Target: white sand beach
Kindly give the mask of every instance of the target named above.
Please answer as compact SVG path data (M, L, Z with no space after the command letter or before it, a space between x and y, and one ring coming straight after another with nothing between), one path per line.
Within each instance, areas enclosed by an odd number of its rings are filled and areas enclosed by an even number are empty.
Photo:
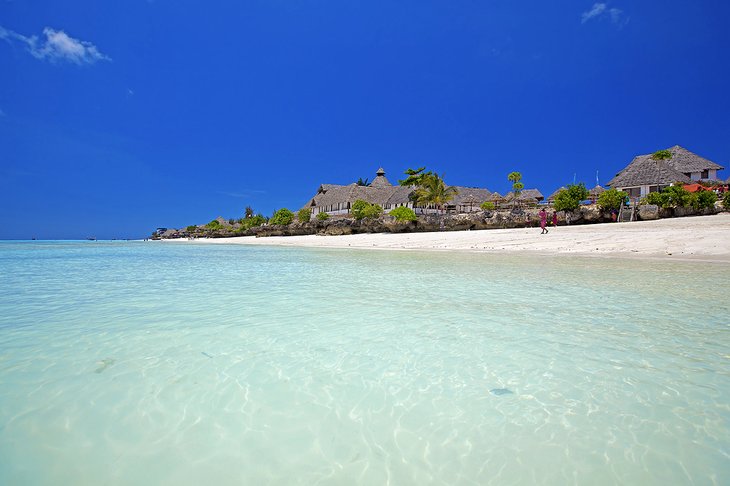
M279 237L245 237L193 240L213 244L231 244L334 248L409 250L450 250L484 252L528 252L540 254L625 257L634 258L658 258L670 260L697 260L730 263L730 212L709 216L690 217L634 222L551 227L548 234L541 236L539 228L392 234L388 233L329 236L314 235ZM183 239L163 241L190 242Z

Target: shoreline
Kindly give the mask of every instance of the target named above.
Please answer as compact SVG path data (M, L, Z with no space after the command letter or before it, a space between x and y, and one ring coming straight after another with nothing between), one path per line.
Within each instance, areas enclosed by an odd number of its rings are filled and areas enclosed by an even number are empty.
M258 238L252 236L193 240L181 239L171 239L159 241L195 244L232 244L262 246L384 250L457 251L488 253L528 254L553 256L579 256L650 259L655 260L730 263L730 213L725 212L714 215L619 223L607 223L549 228L549 234L540 235L540 227L440 232L386 233L372 233L336 236L313 235L264 237Z

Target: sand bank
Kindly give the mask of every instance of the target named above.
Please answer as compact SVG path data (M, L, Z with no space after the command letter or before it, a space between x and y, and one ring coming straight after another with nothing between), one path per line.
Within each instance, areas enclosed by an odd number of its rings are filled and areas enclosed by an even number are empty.
M730 212L716 215L624 223L615 223L573 226L561 226L549 229L549 234L541 235L539 228L393 234L389 233L330 236L316 235L260 238L246 237L193 240L213 244L230 244L335 248L417 250L453 250L483 252L530 252L540 254L549 254L643 258L658 258L670 260L700 260L730 263ZM168 241L189 242L189 240L164 240Z

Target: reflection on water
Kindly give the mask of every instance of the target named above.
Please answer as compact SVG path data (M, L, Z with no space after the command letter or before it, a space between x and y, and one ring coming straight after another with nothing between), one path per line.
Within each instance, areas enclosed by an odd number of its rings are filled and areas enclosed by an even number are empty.
M727 265L463 254L287 249L145 243L26 243L0 243L0 484L256 484L607 484L730 483L730 400Z

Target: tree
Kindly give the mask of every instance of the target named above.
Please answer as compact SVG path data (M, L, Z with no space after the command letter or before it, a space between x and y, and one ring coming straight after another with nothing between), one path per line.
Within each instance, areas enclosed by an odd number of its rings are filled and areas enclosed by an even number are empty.
M524 184L520 182L522 178L522 173L514 171L508 174L508 180L513 182L513 191L515 195L515 200L517 200L521 192L524 187Z
M400 206L391 210L389 214L395 218L397 222L417 221L417 216L414 211L410 208L404 206Z
M297 215L297 218L300 223L305 223L310 221L311 217L311 210L307 208L302 208L304 209L300 209Z
M270 223L276 225L288 225L294 220L294 215L291 211L286 208L282 208L275 212L270 220Z
M730 192L726 192L723 197L722 199L722 203L723 207L727 210L730 210Z
M433 175L432 171L425 172L425 166L417 169L408 169L404 172L408 177L402 180L398 181L401 186L420 186L424 177L427 177Z
M651 156L652 160L659 161L668 160L672 158L672 154L671 151L667 150L661 150L654 152Z
M251 206L247 206L245 209L245 213L244 217L246 218L250 218L254 216L254 211L252 207Z
M611 188L601 193L598 198L597 203L599 207L604 210L618 210L627 196L626 192Z
M417 204L426 205L430 204L434 205L443 211L443 205L452 199L458 193L457 189L451 186L447 187L442 177L436 174L429 173L421 175L420 183L413 193L414 200Z
M320 221L324 221L330 218L329 214L325 212L320 212L316 214L316 219Z
M382 214L383 210L381 206L376 204L372 204L364 200L359 199L352 203L351 210L353 216L356 220L360 220L364 218L377 218Z
M580 202L588 197L589 192L586 188L584 183L576 184L569 184L566 189L561 190L556 196L553 204L556 211L572 211L576 209L580 206Z

